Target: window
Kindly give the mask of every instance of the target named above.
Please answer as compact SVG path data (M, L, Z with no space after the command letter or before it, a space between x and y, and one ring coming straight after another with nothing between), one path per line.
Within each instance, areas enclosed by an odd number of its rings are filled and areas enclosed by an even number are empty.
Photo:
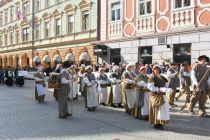
M13 36L13 32L10 32L10 45L14 44L13 43L13 38L14 40Z
M36 0L36 11L40 10L40 0Z
M121 61L121 49L119 48L115 49L110 49L110 63L115 63L116 65L120 65L119 64Z
M4 25L3 24L3 18L1 14L0 16L0 26Z
M82 14L82 31L85 31L89 29L89 11L83 11Z
M24 3L23 4L23 13L24 15L28 15L30 12L29 1L28 1Z
M116 3L112 3L111 6L111 21L115 21L120 20L121 16L120 10L121 8L120 9L121 5L120 2L114 2Z
M14 19L13 17L14 15L14 7L11 7L10 12L10 21L11 23Z
M61 19L56 19L56 30L55 28L56 32L56 36L60 35L61 33Z
M5 46L7 46L7 41L8 37L7 39L7 34L5 34L5 39L4 37L5 42Z
M49 22L45 22L45 27L44 25L45 31L44 29L45 37L46 38L50 37L49 36Z
M142 15L144 15L151 14L152 10L152 1L150 0L139 0L138 6L139 8L139 16Z
M0 46L2 46L2 36L0 36Z
M49 0L45 0L45 7L46 9L49 5Z
M73 15L69 15L68 18L68 32L69 34L73 32L74 22L74 16Z
M186 7L190 6L191 4L191 0L175 0L175 9Z
M16 31L16 43L19 43L19 31Z
M29 41L29 28L23 28L22 31L22 40L23 42L28 41Z
M5 12L5 24L9 23L8 22L8 14L9 13Z
M173 56L174 62L181 63L185 61L187 61L190 65L191 61L191 44L189 43L190 44L186 43L188 44L174 44L173 47Z
M36 32L35 30L36 34L35 38L38 39L39 39L39 34L40 34L39 30L41 29L39 29L40 27L38 23L35 28Z
M138 50L138 61L143 63L144 64L152 64L152 46L148 46L144 47L139 47Z
M17 9L15 10L16 14L16 20L20 19L20 10L19 6L15 8Z

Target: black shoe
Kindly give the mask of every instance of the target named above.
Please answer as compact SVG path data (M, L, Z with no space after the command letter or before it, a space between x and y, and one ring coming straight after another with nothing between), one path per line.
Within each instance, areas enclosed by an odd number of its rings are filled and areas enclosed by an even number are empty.
M177 107L177 105L173 103L174 104L170 104L171 107Z
M87 108L88 111L92 111L92 108Z
M68 116L72 116L72 114L68 113L69 114L65 114Z
M122 108L123 107L120 102L118 105L119 108Z
M59 116L59 118L63 119L67 118L67 116Z

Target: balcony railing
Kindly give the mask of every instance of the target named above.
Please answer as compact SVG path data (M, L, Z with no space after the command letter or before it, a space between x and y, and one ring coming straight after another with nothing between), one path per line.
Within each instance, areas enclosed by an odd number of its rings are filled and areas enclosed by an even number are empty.
M116 22L111 22L109 25L109 36L122 36L122 21L114 21Z
M137 18L137 33L139 34L147 32L154 32L155 28L154 29L155 25L155 22L154 24L155 20L154 21L155 17L154 15L149 15L147 16L142 16L141 18L141 16Z
M183 28L187 27L191 27L189 26L193 27L194 25L194 13L195 15L194 7L191 7L189 8L176 10L171 12L172 16L171 14L171 28L178 28L185 27Z

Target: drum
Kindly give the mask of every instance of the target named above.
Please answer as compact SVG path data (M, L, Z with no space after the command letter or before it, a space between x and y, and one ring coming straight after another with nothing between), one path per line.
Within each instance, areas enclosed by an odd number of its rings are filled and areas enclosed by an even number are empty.
M49 75L48 88L50 88L59 89L61 84L61 80L60 75L59 73L50 73Z

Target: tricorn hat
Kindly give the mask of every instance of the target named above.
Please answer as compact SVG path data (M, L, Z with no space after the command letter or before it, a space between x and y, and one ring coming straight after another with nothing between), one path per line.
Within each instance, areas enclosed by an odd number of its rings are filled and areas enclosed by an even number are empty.
M202 55L198 57L198 60L201 61L202 59L206 59L206 62L209 62L209 57L206 56L206 55Z

